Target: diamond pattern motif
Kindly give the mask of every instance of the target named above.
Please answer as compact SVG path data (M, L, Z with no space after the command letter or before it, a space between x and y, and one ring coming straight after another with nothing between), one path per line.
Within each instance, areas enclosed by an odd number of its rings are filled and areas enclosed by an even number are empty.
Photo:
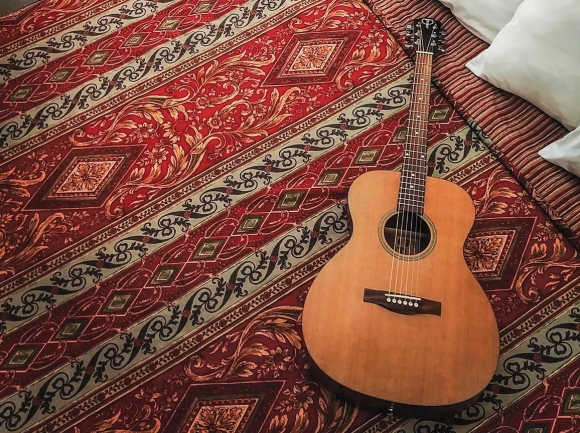
M223 244L223 240L204 240L201 244L196 251L194 255L194 259L212 259L216 257L219 251L222 244Z
M252 233L257 231L262 223L263 217L262 215L248 215L243 219L238 227L237 232L240 233Z
M10 95L9 100L11 101L15 101L19 102L29 100L27 99L31 96L35 89L35 87L31 86L22 86L20 87L19 87Z
M11 352L2 366L2 369L11 370L27 370L30 365L34 360L40 349L40 346L16 346Z
M87 320L79 319L72 319L65 322L55 337L55 339L60 340L74 340L80 335L87 323Z
M70 76L74 71L74 69L72 68L61 68L63 69L58 69L51 77L49 80L51 82L65 82Z
M104 147L96 149L87 148L83 149L74 149L70 152L28 203L27 208L38 209L97 207L103 204L118 183L126 173L129 167L139 154L143 146L134 146Z
M110 51L96 51L89 57L85 63L87 65L103 65L108 59L112 54L112 52Z
M105 304L103 310L102 308L102 313L109 314L122 314L126 313L136 295L136 291L124 291L122 292L113 292Z
M302 200L304 195L304 191L285 191L278 201L277 209L283 209L287 210L294 209L298 208Z
M384 150L380 148L362 148L357 155L355 161L355 165L370 165L376 163L382 150Z
M270 407L283 384L282 380L269 382L232 383L219 385L213 384L202 384L190 386L182 399L165 431L175 433L251 433L260 431L261 426L269 411Z
M356 31L328 31L324 32L311 32L294 35L265 80L264 85L277 85L319 83L332 81L346 58L349 54L360 32Z
M173 281L179 272L180 268L175 266L160 266L154 276L148 285L170 285Z

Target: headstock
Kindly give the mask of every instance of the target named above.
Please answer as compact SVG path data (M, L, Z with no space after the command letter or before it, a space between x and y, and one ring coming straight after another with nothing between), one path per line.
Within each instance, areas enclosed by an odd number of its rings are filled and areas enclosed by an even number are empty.
M406 37L407 43L405 47L413 50L419 53L430 53L434 55L445 52L445 50L440 46L444 44L443 36L447 36L445 32L441 30L441 23L438 21L431 18L421 18L419 19L415 19L412 24L407 25L406 30Z

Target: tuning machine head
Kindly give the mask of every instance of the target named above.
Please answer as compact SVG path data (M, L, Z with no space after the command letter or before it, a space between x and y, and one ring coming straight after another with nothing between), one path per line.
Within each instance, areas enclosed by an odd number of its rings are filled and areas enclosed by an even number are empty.
M411 25L407 25L405 31L405 40L407 45L413 43L413 28Z

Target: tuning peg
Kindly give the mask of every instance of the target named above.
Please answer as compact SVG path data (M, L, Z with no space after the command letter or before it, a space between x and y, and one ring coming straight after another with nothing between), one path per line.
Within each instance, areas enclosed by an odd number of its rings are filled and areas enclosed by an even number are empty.
M440 43L438 44L446 44L446 39L443 38L439 38L438 42Z
M413 47L413 45L411 44L405 44L404 47L408 49L412 49Z
M443 54L447 51L443 48L439 47L438 50L439 53Z
M444 37L447 36L447 32L443 31L441 31L440 30L439 35Z
M410 24L409 23L406 27L406 31L408 32L412 32L413 30L413 26Z

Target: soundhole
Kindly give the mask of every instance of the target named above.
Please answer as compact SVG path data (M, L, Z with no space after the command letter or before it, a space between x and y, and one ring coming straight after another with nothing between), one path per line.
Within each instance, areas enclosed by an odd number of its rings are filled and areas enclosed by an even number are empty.
M432 236L431 229L428 223L420 216L411 212L399 212L394 214L386 220L384 227L384 237L386 242L391 249L400 255L407 256L414 256L422 253L429 247Z

